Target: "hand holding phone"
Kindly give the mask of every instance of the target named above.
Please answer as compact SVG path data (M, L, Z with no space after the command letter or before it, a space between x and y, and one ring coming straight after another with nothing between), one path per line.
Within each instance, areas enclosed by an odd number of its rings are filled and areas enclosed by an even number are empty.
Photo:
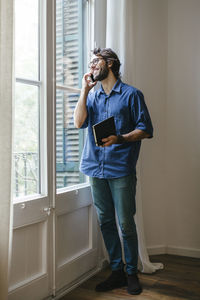
M97 81L94 81L94 78L92 73L91 72L89 73L84 74L82 81L82 88L86 88L88 90L92 89L97 83Z
M92 73L90 73L90 75L88 77L88 83L90 86L95 84L93 83L96 83L94 79L94 77Z

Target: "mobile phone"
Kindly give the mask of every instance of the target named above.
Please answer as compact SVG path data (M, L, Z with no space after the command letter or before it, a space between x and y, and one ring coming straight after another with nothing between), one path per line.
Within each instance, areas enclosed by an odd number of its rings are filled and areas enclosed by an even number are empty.
M92 82L94 82L94 77L92 73L90 77Z

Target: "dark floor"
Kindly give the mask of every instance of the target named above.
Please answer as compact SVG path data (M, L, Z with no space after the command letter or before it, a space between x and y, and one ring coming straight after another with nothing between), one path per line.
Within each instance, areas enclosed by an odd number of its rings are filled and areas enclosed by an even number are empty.
M196 300L200 300L200 259L176 256L174 255L158 255L156 256L151 256L150 259L153 262L162 262L164 265L164 270L159 270L153 274L143 274L139 273L139 277L143 287L143 293L137 296L133 296L128 294L125 287L120 289L116 289L112 291L104 293L98 293L94 290L97 283L105 279L110 273L110 269L105 269L84 283L79 287L66 295L60 300L121 300L126 299L149 300L174 300L179 299Z

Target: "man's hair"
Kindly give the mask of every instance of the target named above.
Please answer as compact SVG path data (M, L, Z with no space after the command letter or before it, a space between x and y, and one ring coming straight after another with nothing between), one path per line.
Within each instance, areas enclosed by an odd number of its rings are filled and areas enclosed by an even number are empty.
M116 79L120 78L120 71L119 73L120 66L121 64L119 59L116 53L110 48L102 48L104 49L99 48L95 48L93 51L93 54L97 56L101 56L107 63L112 62L112 64L111 69L113 73L116 78Z

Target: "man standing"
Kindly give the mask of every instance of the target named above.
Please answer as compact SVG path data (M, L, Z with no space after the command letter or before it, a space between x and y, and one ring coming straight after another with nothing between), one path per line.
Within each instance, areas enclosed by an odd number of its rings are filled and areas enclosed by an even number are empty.
M109 256L112 273L107 279L96 286L96 291L103 292L128 285L127 291L131 294L140 294L142 290L137 274L138 246L136 227L133 217L136 211L135 203L136 181L136 164L139 154L142 139L153 137L153 129L150 117L144 99L143 94L137 89L120 81L120 62L118 56L109 48L100 49L100 47L93 50L93 56L89 66L91 71L83 76L81 94L74 113L74 123L77 128L84 128L88 127L88 133L82 156L80 167L80 171L89 176L93 199L105 244ZM110 117L114 115L117 135L112 135L106 138L102 139L103 145L100 147L96 146L92 128L93 125ZM115 218L115 212L116 212L122 234L126 268L124 272L124 264L122 258L122 253L121 244ZM101 85L100 89L94 92L89 91L96 85L97 81L101 81Z

